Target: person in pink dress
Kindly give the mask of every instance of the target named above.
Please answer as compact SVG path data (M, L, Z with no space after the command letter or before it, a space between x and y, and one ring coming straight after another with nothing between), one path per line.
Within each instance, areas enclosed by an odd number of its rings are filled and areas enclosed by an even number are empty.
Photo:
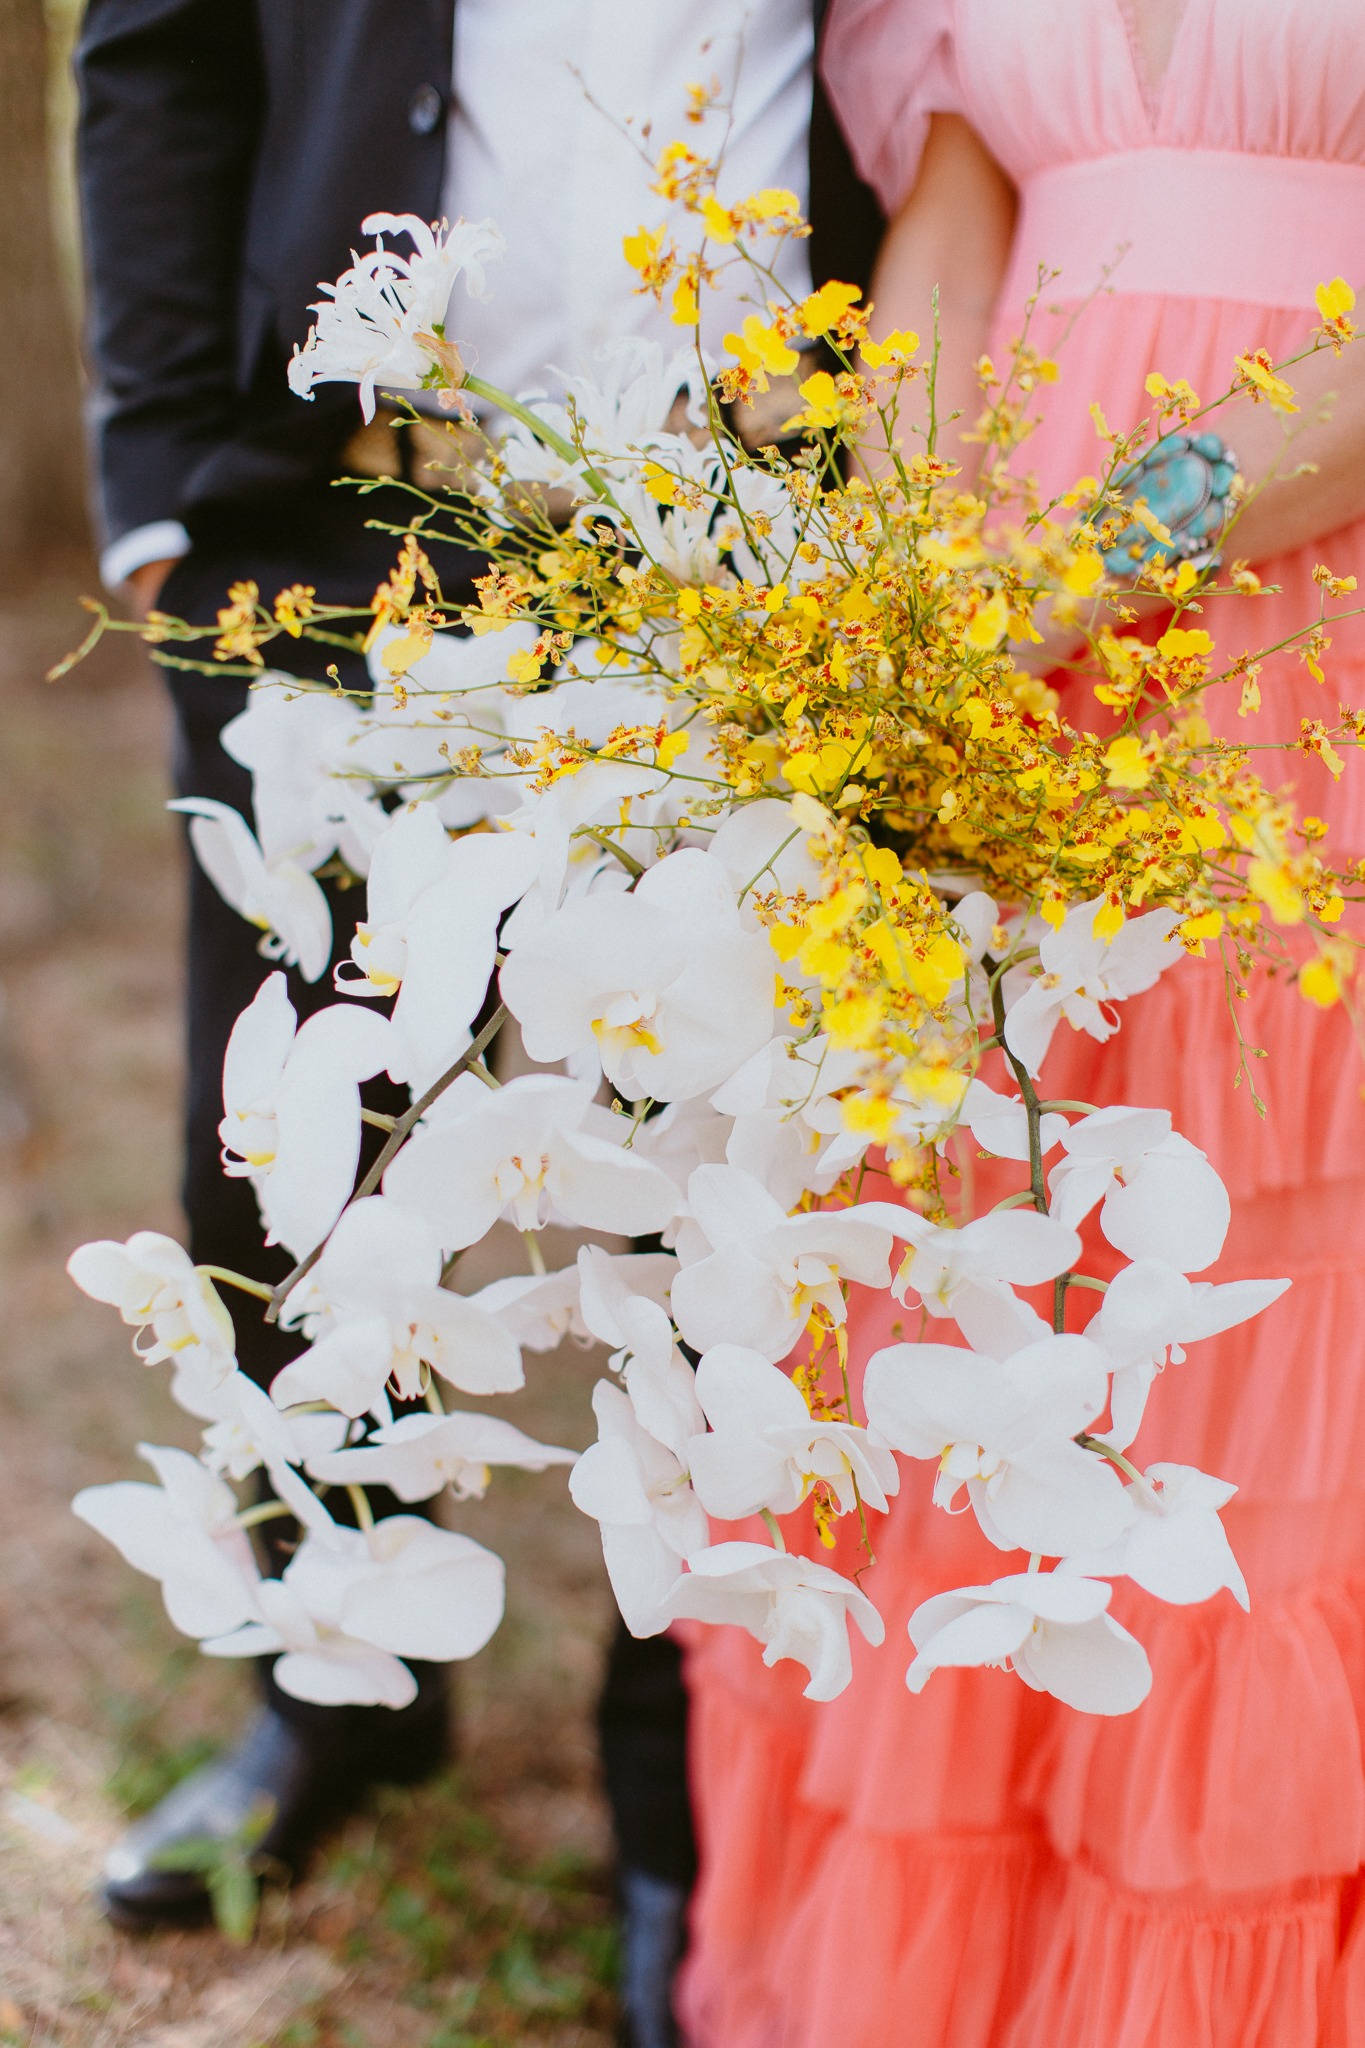
M694 1774L704 1858L682 2013L693 2048L1363 2048L1365 2029L1365 1069L1344 1009L1316 1009L1282 976L1238 1007L1266 1117L1242 1082L1220 960L1188 961L1131 1004L1109 1045L1060 1031L1043 1073L1049 1096L1166 1107L1228 1182L1235 1216L1217 1279L1289 1274L1291 1291L1253 1324L1202 1344L1157 1383L1133 1457L1193 1463L1239 1486L1223 1520L1250 1587L1249 1615L1225 1592L1201 1606L1165 1607L1121 1581L1112 1610L1147 1645L1156 1678L1148 1702L1124 1718L1084 1717L995 1670L939 1671L919 1697L906 1691L907 1618L925 1597L1005 1569L971 1520L933 1509L923 1466L903 1468L903 1492L872 1532L878 1561L863 1581L888 1623L880 1651L855 1640L855 1681L833 1705L807 1704L790 1664L770 1672L741 1631L711 1630L693 1646ZM980 410L975 359L1007 360L1041 265L1051 273L1030 336L1061 368L1021 458L1050 493L1103 466L1091 402L1122 432L1152 413L1147 376L1186 377L1206 399L1229 386L1237 353L1295 354L1318 323L1313 289L1338 275L1365 289L1365 8L1354 0L834 0L824 70L844 128L891 221L875 287L877 329L930 329L930 290L939 288L947 409ZM1246 513L1232 544L1280 594L1210 601L1203 615L1223 657L1273 644L1318 615L1315 563L1365 583L1365 346L1290 371L1302 404L1293 459L1316 469L1270 486ZM1292 649L1262 667L1263 726L1279 735L1365 701L1365 618L1334 624L1321 684ZM1286 757L1300 808L1327 819L1338 860L1365 854L1365 764L1353 758L1336 784L1316 759ZM1212 418L1254 481L1283 456L1283 420L1243 402ZM852 1312L855 1360L888 1341L892 1307L864 1293ZM1233 683L1207 706L1214 728L1248 738ZM1084 677L1068 679L1068 712L1094 730L1105 717Z

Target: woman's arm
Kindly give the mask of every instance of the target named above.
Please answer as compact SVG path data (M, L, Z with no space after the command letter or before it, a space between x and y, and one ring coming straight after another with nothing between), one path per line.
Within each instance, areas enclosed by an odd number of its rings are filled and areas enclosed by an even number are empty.
M1339 529L1365 516L1365 343L1349 344L1340 358L1325 352L1287 372L1301 412L1286 419L1264 402L1254 406L1245 398L1213 412L1208 423L1233 447L1243 476L1252 484L1271 478L1242 514L1228 543L1230 553L1254 563L1317 542L1324 542ZM1309 474L1291 474L1302 465L1314 466Z
M961 463L968 481L975 475L981 450L961 440L962 429L972 427L984 405L975 367L987 344L991 318L1009 257L1016 207L1015 189L964 120L954 115L934 115L915 186L890 225L873 275L871 335L875 340L896 329L910 329L921 336L920 361L928 360L934 329L933 294L937 287L940 353L936 398L940 456ZM922 449L928 408L924 381L918 379L903 394L898 429L906 459ZM954 424L945 424L953 413L962 415Z

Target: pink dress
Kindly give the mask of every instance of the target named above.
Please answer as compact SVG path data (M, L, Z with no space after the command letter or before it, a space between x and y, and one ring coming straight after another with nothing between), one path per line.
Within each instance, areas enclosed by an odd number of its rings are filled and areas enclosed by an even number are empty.
M757 1646L737 1630L710 1631L693 1651L695 1780L705 1863L682 2005L694 2048L1365 2048L1365 1070L1342 1010L1322 1012L1279 983L1240 1007L1269 1116L1259 1121L1242 1086L1217 961L1183 963L1127 1010L1119 1037L1102 1049L1062 1028L1044 1074L1050 1095L1167 1106L1230 1184L1235 1224L1215 1278L1292 1275L1290 1294L1248 1328L1196 1346L1157 1383L1135 1456L1195 1464L1240 1486L1223 1519L1252 1589L1249 1617L1225 1594L1194 1608L1165 1607L1120 1582L1113 1610L1148 1646L1156 1682L1140 1711L1112 1721L1080 1716L997 1671L939 1672L919 1698L905 1690L907 1616L930 1593L1009 1570L970 1522L932 1509L925 1467L903 1463L903 1493L873 1531L878 1562L865 1583L888 1623L880 1651L855 1641L855 1682L833 1705L804 1703L796 1666L764 1671ZM832 92L864 168L893 211L912 185L929 112L961 111L1021 188L1016 256L997 312L996 354L1005 353L1039 261L1062 271L1047 300L1085 301L1123 242L1129 249L1061 346L1067 314L1044 315L1035 332L1063 370L1027 460L1052 487L1099 467L1090 401L1124 429L1149 412L1143 380L1154 368L1212 397L1247 347L1288 355L1313 326L1312 287L1339 273L1365 288L1365 9L1359 0L1188 0L1164 84L1147 91L1118 0L836 0L824 57ZM1261 569L1284 592L1207 617L1222 650L1267 645L1316 614L1313 562L1365 578L1365 524ZM1293 654L1268 663L1260 681L1268 715L1283 730L1365 699L1365 621L1336 626L1322 686ZM1301 804L1329 819L1339 853L1365 852L1365 763L1352 759L1339 786L1306 759L1296 780ZM865 1296L853 1326L856 1357L888 1340L887 1313ZM1092 728L1102 714L1082 693L1070 708ZM1227 702L1214 721L1246 734Z

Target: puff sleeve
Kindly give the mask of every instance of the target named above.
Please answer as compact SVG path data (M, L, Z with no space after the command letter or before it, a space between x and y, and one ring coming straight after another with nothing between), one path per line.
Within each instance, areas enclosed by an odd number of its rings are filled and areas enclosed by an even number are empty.
M821 69L829 96L861 176L875 190L887 217L893 216L913 188L932 113L962 111L952 37L952 0L832 0L821 48Z

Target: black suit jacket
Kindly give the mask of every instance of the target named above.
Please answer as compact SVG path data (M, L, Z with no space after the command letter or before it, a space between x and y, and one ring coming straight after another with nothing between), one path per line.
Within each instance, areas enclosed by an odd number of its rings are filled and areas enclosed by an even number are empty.
M435 219L441 204L455 0L89 0L75 60L80 93L79 166L88 270L97 475L106 541L159 518L193 519L196 509L272 497L329 475L356 419L353 390L322 385L310 406L289 394L284 372L295 342L304 340L319 282L344 270L362 217L380 208ZM812 125L812 261L818 277L867 278L880 224L873 197L859 182L818 86Z

